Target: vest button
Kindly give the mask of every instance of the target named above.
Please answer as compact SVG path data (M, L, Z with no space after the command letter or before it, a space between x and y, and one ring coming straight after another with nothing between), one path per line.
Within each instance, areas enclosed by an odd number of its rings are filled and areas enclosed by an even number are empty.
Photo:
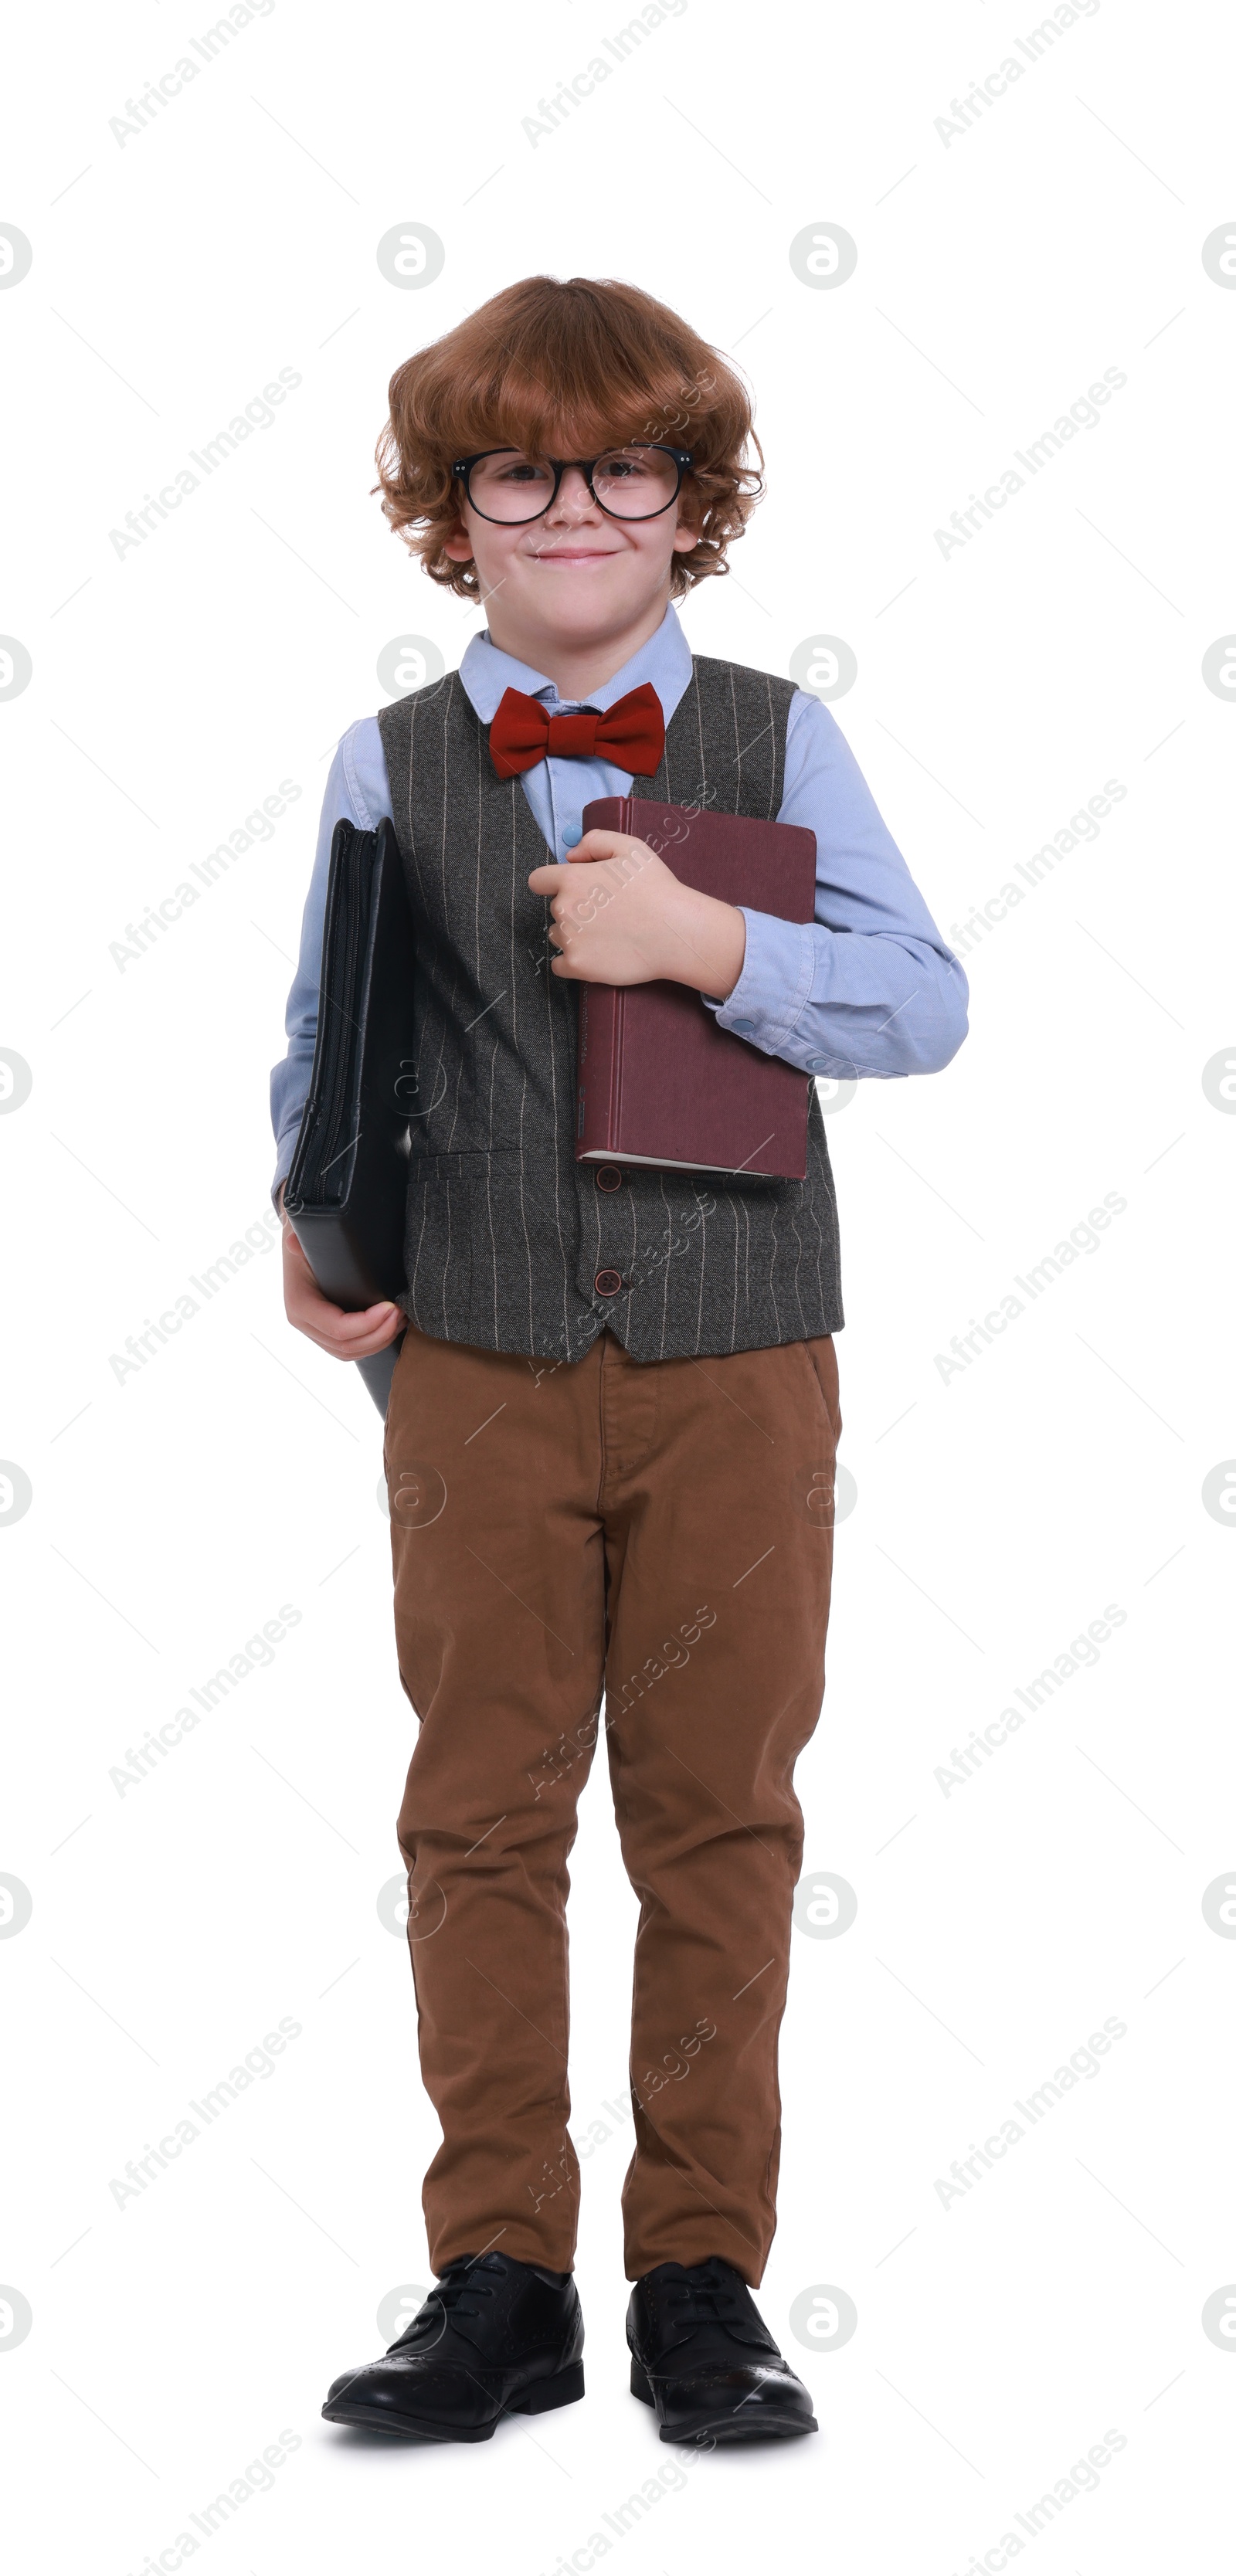
M596 1274L594 1283L596 1291L601 1296L610 1297L619 1293L623 1284L621 1274L614 1269L603 1269Z
M612 1166L601 1166L596 1169L596 1186L604 1191L611 1192L621 1186L623 1175L619 1168Z

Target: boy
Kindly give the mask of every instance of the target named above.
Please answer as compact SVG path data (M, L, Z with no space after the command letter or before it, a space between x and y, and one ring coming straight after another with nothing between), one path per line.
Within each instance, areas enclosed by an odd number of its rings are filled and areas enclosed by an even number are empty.
M833 1333L842 1326L835 1206L821 1111L812 1091L805 1182L574 1161L575 983L677 979L754 1048L831 1077L896 1076L943 1067L964 1037L966 989L829 714L785 680L691 655L670 601L724 564L758 494L749 403L734 373L675 314L631 286L533 277L505 291L396 372L378 460L384 511L435 580L484 605L488 622L453 673L345 734L331 771L288 1026L289 1058L272 1076L280 1203L312 1059L326 869L334 821L394 819L417 931L417 1080L407 1207L407 1289L398 1302L348 1316L322 1299L285 1219L285 1292L290 1321L338 1358L367 1357L403 1333L385 1428L400 1678L421 1725L400 1817L423 2078L444 2132L423 2188L436 2290L387 2356L334 2382L326 2417L444 2440L485 2440L505 2412L547 2410L583 2395L582 2324L572 2277L579 2167L567 2131L567 1860L602 1709L623 1861L639 1897L630 2070L636 2148L623 2190L633 2393L656 2409L662 2440L735 2439L815 2431L809 2394L781 2357L753 2302L773 2233L779 2138L776 2050L803 1833L791 1773L822 1703L838 1405ZM580 827L589 799L628 794L809 825L818 848L816 921L799 926L689 890L639 841Z

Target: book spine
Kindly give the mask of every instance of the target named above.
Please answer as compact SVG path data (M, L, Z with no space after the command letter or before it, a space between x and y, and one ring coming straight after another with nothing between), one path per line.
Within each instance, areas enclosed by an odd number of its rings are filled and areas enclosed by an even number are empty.
M577 1159L599 1152L616 1152L619 1148L624 989L601 984L581 983L579 994L576 1143ZM617 830L630 830L630 800L623 800Z

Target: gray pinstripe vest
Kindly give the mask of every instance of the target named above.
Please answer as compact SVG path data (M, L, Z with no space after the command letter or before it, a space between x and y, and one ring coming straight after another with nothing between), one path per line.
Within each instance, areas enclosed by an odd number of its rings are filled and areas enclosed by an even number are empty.
M577 988L550 973L549 899L529 893L527 876L548 854L519 779L499 781L489 758L488 735L455 673L383 709L378 718L418 943L415 1013L419 1108L413 1122L407 1210L405 1308L419 1330L434 1337L555 1360L577 1361L608 1324L636 1360L723 1353L825 1335L842 1325L836 1206L822 1117L813 1089L809 1105L807 1178L800 1182L624 1166L620 1185L606 1189L574 1155ZM634 791L649 798L774 819L780 807L791 683L719 660L695 657L692 680L669 725L661 768ZM598 1293L597 1274L619 1275L619 1293Z

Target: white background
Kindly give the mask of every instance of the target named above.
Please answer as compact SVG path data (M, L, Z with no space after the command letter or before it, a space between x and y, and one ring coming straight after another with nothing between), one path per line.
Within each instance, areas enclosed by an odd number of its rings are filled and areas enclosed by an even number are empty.
M826 1714L800 1769L811 1867L849 1880L859 1913L841 1939L796 1938L783 2053L786 2141L779 2228L760 2302L817 2397L821 2439L703 2460L609 2550L630 2572L799 2563L961 2576L1112 2427L1126 2446L1022 2553L1062 2573L1219 2563L1236 2350L1202 2331L1202 2303L1236 2276L1231 2184L1231 1946L1203 1920L1202 1892L1236 1861L1219 1608L1236 1541L1201 1484L1235 1449L1222 1214L1236 1126L1202 1091L1202 1067L1232 1046L1229 705L1202 683L1201 658L1234 614L1228 499L1236 299L1204 271L1202 241L1233 219L1231 23L1220 10L1103 1L958 138L934 123L1040 19L1006 0L750 9L693 0L547 138L521 124L626 18L590 0L520 10L276 4L123 148L108 123L213 20L174 1L120 0L11 26L5 218L33 242L31 273L1 297L10 532L0 623L33 657L30 686L1 705L11 834L1 1043L31 1066L31 1097L0 1124L7 1234L3 1453L31 1479L31 1507L1 1533L17 1672L0 1865L34 1900L29 1926L0 1945L7 2033L1 2277L30 2303L31 2331L0 2343L21 2567L135 2576L287 2426L301 2447L199 2555L236 2576L382 2567L586 2568L602 2517L674 2458L626 2391L617 2135L586 2163L579 2268L589 2332L587 2401L467 2453L376 2447L319 2421L326 2382L379 2350L378 2301L428 2277L418 2189L437 2131L418 2089L408 1960L377 1914L413 1723L395 1674L378 1419L358 1379L288 1331L270 1251L120 1383L109 1358L269 1209L267 1097L330 749L380 699L378 652L409 631L456 661L477 620L413 569L368 494L391 369L505 283L536 271L631 278L677 307L754 382L770 489L726 581L704 584L683 613L694 646L778 671L816 633L848 640L859 674L837 715L945 932L1114 777L1124 802L970 957L972 1036L942 1077L863 1089L833 1123L849 1322L839 1346L854 1511L839 1528ZM577 2132L622 2088L632 1914L600 1767L585 1801L572 1898ZM122 2209L108 2185L285 2015L303 2027L274 2070ZM108 1773L287 1602L302 1618L272 1659L123 1798ZM273 832L123 973L109 948L286 777L302 794ZM943 557L933 534L1111 367L1128 385L967 547ZM1127 1616L1099 1657L947 1797L934 1773L1111 1602ZM132 552L108 536L284 366L304 378L275 417ZM1109 1192L1125 1212L967 1371L944 1382L934 1360ZM1111 2016L1127 2032L992 2171L945 2207L933 2186ZM378 273L379 237L420 222L446 245L438 281L403 292ZM788 245L815 223L844 225L860 255L844 288L800 284ZM819 2284L846 2290L859 2322L843 2349L794 2340L790 2303Z

